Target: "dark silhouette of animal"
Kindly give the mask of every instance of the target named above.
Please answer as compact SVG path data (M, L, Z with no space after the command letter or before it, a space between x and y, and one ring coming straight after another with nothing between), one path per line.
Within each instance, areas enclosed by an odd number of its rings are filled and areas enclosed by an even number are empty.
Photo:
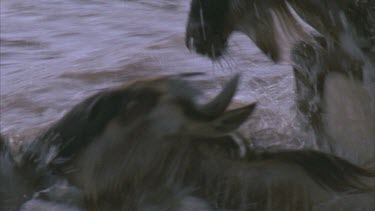
M285 48L291 48L291 58L296 82L297 104L302 119L306 119L306 127L312 127L318 148L333 153L338 145L346 145L342 143L335 143L336 134L331 134L326 128L325 116L326 110L324 103L332 97L325 94L326 81L331 73L336 72L346 76L349 84L359 82L364 90L367 99L366 106L371 108L365 111L369 116L368 121L362 125L370 125L370 130L365 131L369 135L357 144L353 143L347 144L346 151L352 150L352 145L371 145L370 149L375 149L375 133L373 129L375 118L375 61L375 1L367 0L352 1L348 0L331 1L325 0L192 0L186 31L186 43L187 47L215 59L221 57L227 46L227 40L234 30L245 33L256 45L261 50L275 62L280 61L285 53ZM362 164L366 162L375 162L375 150L368 151L358 151L352 160ZM297 19L293 12L318 32L313 34L304 29L304 25ZM363 108L357 108L356 114L362 112ZM354 114L340 114L349 116ZM342 92L337 88L336 92ZM347 121L351 121L348 116Z
M46 169L41 170L33 167L29 161L22 164L17 160L22 154L15 149L4 137L0 136L0 210L9 211L16 211L20 210L25 211L79 211L83 205L83 196L78 188L75 187L68 184L64 178L53 174L52 172Z
M254 108L254 104L226 112L225 110L236 90L238 76L233 78L224 90L212 101L204 105L197 105L193 99L200 93L181 78L186 75L180 75L135 82L126 86L101 92L85 100L76 106L61 119L54 124L34 140L23 145L20 150L16 163L12 161L12 166L29 173L24 178L30 178L27 182L38 186L30 188L31 192L41 192L49 198L61 189L59 185L60 181L66 179L69 187L73 186L82 191L86 205L91 209L114 209L137 210L139 206L146 207L147 202L139 202L144 197L150 197L152 191L168 194L176 198L181 197L182 202L177 204L192 204L188 201L199 202L199 200L188 195L190 187L176 189L184 178L184 174L190 166L180 164L192 159L194 155L184 156L191 151L190 146L192 137L197 137L221 139L231 133L244 121ZM38 201L27 202L26 207L40 206ZM169 187L161 190L156 191L157 187ZM32 179L36 174L38 179Z
M31 194L35 187L24 189L22 183L13 184L15 188L35 196L28 201L21 198L21 204L24 210L31 210L50 205L64 207L66 200L71 209L81 209L98 210L172 210L176 211L197 210L205 211L214 210L356 210L374 210L374 172L354 165L333 155L307 150L291 151L259 152L253 149L241 156L235 153L236 148L230 136L247 118L254 111L255 103L231 110L226 110L235 93L239 77L233 77L216 97L207 103L201 104L196 102L200 92L184 79L186 74L139 81L120 87L100 92L88 98L76 106L63 117L33 141L24 145L11 166L15 166L21 171L40 175L47 181L38 181L37 184L45 184L37 194ZM1 152L2 162L9 160L7 150ZM61 202L58 198L62 190L67 190L63 196L67 199ZM26 174L21 173L25 180L29 179ZM18 177L20 173L11 173Z
M186 32L186 43L189 48L194 48L198 52L207 55L212 58L219 57L225 49L228 38L233 31L240 31L248 35L261 50L272 59L275 61L281 60L282 54L279 41L281 33L285 33L290 38L295 38L308 39L308 36L292 13L290 7L305 21L309 24L321 34L320 39L332 41L337 44L341 44L352 40L365 54L373 56L373 48L375 44L374 2L366 0L355 1L347 0L332 1L324 0L290 0L285 1L275 0L268 0L264 1L258 0L192 0ZM346 39L345 36L351 36Z

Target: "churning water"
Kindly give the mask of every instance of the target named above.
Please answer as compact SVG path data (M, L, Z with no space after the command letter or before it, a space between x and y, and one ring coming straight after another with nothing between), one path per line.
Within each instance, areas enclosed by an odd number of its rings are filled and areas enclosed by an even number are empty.
M184 0L32 0L1 0L1 133L14 138L35 133L58 119L74 105L89 95L105 88L125 83L130 80L143 77L195 71L208 73L204 76L194 79L198 86L210 95L217 93L225 81L236 72L242 73L241 87L236 97L237 103L258 101L258 105L256 113L243 128L247 136L252 136L256 143L265 146L282 144L284 146L301 146L296 128L293 86L294 82L291 67L287 65L273 64L255 47L247 37L236 34L230 40L230 48L227 56L219 62L213 63L208 59L188 51L184 44L184 34L190 1Z

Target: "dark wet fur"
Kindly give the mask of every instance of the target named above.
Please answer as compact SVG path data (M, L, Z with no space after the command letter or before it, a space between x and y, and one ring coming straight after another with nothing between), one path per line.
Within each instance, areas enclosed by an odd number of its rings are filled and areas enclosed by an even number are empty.
M57 184L64 180L64 179L52 174L49 170L41 171L33 168L32 162L25 162L23 165L16 162L15 157L19 155L19 152L13 152L12 148L5 138L1 137L0 144L0 210L13 211L17 211L21 209L25 211L42 210L65 210L78 211L78 206L81 206L82 200L81 195L75 187L64 187Z
M93 95L75 106L62 118L42 133L30 144L24 147L24 159L27 163L31 161L40 168L44 168L47 165L63 165L70 161L80 150L92 143L93 139L101 133L107 125L109 121L118 116L124 115L133 120L142 115L147 113L156 103L161 93L147 86L143 87L141 81L127 84L129 87L133 85L133 88L122 87L116 89L103 91ZM189 85L185 81L176 79L171 81L169 85L174 95L179 96L180 102L189 102L185 99L191 99L200 92ZM53 154L52 163L46 163L42 157L46 157L52 147L56 147L56 154ZM192 72L168 77L186 78L200 75L203 73ZM130 102L135 103L131 109L126 109L126 113L120 113ZM124 122L125 127L128 122ZM188 108L185 110L193 110ZM185 106L189 107L190 104Z
M292 42L290 55L296 82L296 101L303 129L313 130L317 147L322 150L329 152L336 152L335 147L324 124L324 110L323 105L325 80L330 73L338 72L348 78L362 83L373 92L375 88L375 59L373 46L375 46L375 1L367 0L354 1L348 0L331 1L327 0L293 0L289 1L267 0L231 0L221 1L220 5L229 7L222 13L216 13L216 18L206 18L202 24L198 13L201 9L204 13L212 14L213 5L212 1L204 0L192 0L186 32L187 47L196 51L201 54L207 55L212 59L216 59L210 52L209 48L203 46L209 45L224 53L225 49L214 37L222 37L225 44L232 31L238 30L246 33L263 53L277 63L283 57L282 44L285 37ZM301 18L319 32L320 36L307 33L296 20L288 7L287 2ZM204 40L198 30L203 26L217 29ZM191 46L188 40L194 40ZM280 23L274 23L275 18Z
M238 155L235 142L226 134L237 128L255 108L254 104L227 111L220 115L225 117L215 129L227 131L223 135L208 137L203 134L184 134L185 131L159 136L153 132L165 132L152 130L154 122L144 119L162 100L171 99L167 102L181 109L169 112L180 112L184 115L189 115L184 106L194 109L194 104L181 104L181 99L188 100L191 96L180 92L169 95L171 90L162 88L165 81L158 85L150 85L159 82L145 81L135 85L101 92L85 100L76 106L54 125L21 152L26 153L22 161L23 167L20 171L32 172L44 181L43 186L52 187L51 191L40 195L41 199L56 203L61 189L58 182L60 177L68 179L69 190L64 196L78 204L85 200L85 206L93 210L141 210L145 207L160 206L165 202L167 207L187 201L203 207L222 208L245 210L309 210L320 193L327 195L337 192L350 196L354 193L361 193L365 194L374 192L374 180L375 173L371 170L365 170L337 157L320 152L303 150L295 151L262 152L252 151L244 158ZM1 142L1 163L10 162L11 169L5 165L6 175L0 175L8 180L10 175L21 175L14 170L15 166L7 146ZM84 163L90 165L95 161L96 171L66 171L82 158ZM113 119L122 127L110 131L124 135L124 137L110 136L104 139L96 139L109 128L113 127ZM210 124L220 117L212 118L192 118L186 116L187 122L192 121ZM27 180L24 186L20 183L13 184L27 191L40 191L41 189L29 188L28 182L35 180ZM80 184L73 176L91 179L89 184ZM89 148L95 149L96 154L84 153ZM106 178L110 182L107 186L97 191L96 187L106 185ZM131 126L135 129L123 134L122 131ZM51 139L51 135L57 132L63 135ZM126 106L130 102L138 103L136 107ZM112 148L105 148L107 144L117 144ZM178 202L168 202L169 198L175 198ZM57 151L48 156L55 146ZM142 120L138 126L135 120ZM90 156L87 163L85 155ZM69 186L71 182L76 186Z
M370 184L363 181L364 178L375 178L375 169L365 169L351 163L343 159L333 155L317 151L309 150L287 150L289 151L271 152L266 152L258 154L259 155L250 156L248 160L252 162L268 160L276 160L298 165L304 169L313 180L323 187L336 191L342 192L359 190L366 191L375 189L375 184L370 185Z
M35 186L31 180L31 182L27 180L22 173L22 169L20 169L16 166L11 153L11 149L9 145L4 138L1 138L0 143L0 210L18 210L20 205L31 197L33 193Z
M226 18L225 16L228 12L229 1L225 0L208 0L206 1L192 1L188 24L187 28L189 28L192 30L187 31L186 40L186 45L190 47L190 44L194 45L196 51L203 54L206 54L212 58L220 57L224 48L225 50L227 43L227 38L224 33L233 29L226 29ZM199 24L202 20L205 23L210 23L203 26ZM190 40L189 37L194 37L194 40ZM192 41L193 43L189 43Z
M302 40L306 38L302 29L293 16L288 8L286 1L300 15L302 19L312 26L327 39L337 43L341 33L346 33L347 28L343 22L341 13L343 13L349 24L349 30L352 30L355 37L358 38L358 44L362 49L366 49L370 46L374 46L375 42L375 2L364 0L359 1L343 0L339 1L317 0L296 0L288 1L268 0L262 1L240 0L234 1L237 5L232 6L232 11L229 10L230 0L222 0L216 4L209 0L192 0L186 34L187 39L193 37L195 42L196 48L200 49L203 45L216 44L213 37L224 37L226 40L230 33L228 30L236 30L235 21L246 15L250 15L248 24L254 31L254 37L251 37L257 46L267 55L271 58L276 61L280 58L280 53L278 43L274 40L278 39L272 18L272 11L283 24L282 32L290 36L295 36ZM198 32L202 25L200 15L200 10L208 16L204 18L204 27L213 29L212 35L203 40L203 35ZM210 48L206 48L206 52L197 52L209 55ZM220 12L214 13L214 7L220 7Z
M108 95L101 93L99 93L87 99L76 106L70 111L60 120L53 125L44 133L37 138L36 139L27 149L27 153L33 153L29 155L36 163L41 161L40 156L45 156L53 145L58 147L57 153L55 156L60 158L62 163L71 158L72 156L90 143L95 135L100 134L110 119L117 115L119 108L124 103L121 101L127 99L124 96L114 93Z
M223 150L218 149L214 150L208 145L200 148L202 152L200 155L200 169L196 170L199 174L189 180L188 184L195 184L197 195L220 207L225 208L245 210L310 210L314 203L315 194L322 194L314 191L318 188L321 191L329 193L332 192L349 194L363 193L374 195L375 191L375 170L371 169L365 169L352 164L347 161L333 155L311 150L293 150L270 152L265 151L259 152L251 150L245 158L231 157ZM310 185L315 183L317 185L314 189Z

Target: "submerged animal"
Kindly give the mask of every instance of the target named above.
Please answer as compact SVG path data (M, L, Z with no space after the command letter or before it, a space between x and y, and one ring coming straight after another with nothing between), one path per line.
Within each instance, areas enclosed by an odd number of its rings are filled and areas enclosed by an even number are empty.
M214 99L206 103L197 103L200 92L185 80L186 75L176 75L147 80L141 80L116 88L103 91L88 98L74 107L63 117L34 140L23 147L12 165L21 170L26 169L44 175L47 181L64 181L67 186L61 186L59 182L43 182L51 185L21 206L26 210L40 206L41 198L47 203L62 203L55 199L62 187L67 187L69 191L65 195L78 210L83 202L83 209L98 210L137 210L141 211L160 210L184 211L193 209L202 211L219 210L353 210L373 210L375 206L374 197L375 173L352 164L338 157L320 152L304 150L265 152L250 150L241 156L235 153L234 141L229 135L235 132L254 110L254 103L235 109L227 109L235 93L239 78L235 75ZM16 183L16 189L23 188L22 183ZM2 158L7 157L7 152L2 151Z
M348 0L331 1L326 0L192 0L186 30L186 44L188 48L214 59L221 57L227 48L227 40L234 31L238 31L247 35L263 53L276 62L282 59L288 51L287 56L291 58L296 84L296 101L302 122L308 122L304 127L313 129L317 148L330 152L335 152L340 146L345 146L343 151L351 151L354 145L369 145L368 149L360 150L349 158L354 162L362 164L369 162L375 163L375 132L373 128L375 120L375 18L375 1L363 0L356 1ZM340 133L344 133L349 130L354 121L349 118L365 112L369 115L360 124L365 128L371 128L366 131L367 137L359 136L345 142L340 135L332 134L327 127L330 122L324 120L333 115L327 113L326 103L331 100L332 96L327 96L325 87L333 85L327 84L328 79L332 73L339 73L347 79L347 87L351 87L355 84L360 84L362 91L357 91L365 96L364 107L370 107L370 109L352 108L353 112L345 112L337 114L348 118L341 118L341 125L332 125L328 127L343 127ZM299 19L313 27L317 32L311 33ZM345 96L340 87L332 89L340 95Z

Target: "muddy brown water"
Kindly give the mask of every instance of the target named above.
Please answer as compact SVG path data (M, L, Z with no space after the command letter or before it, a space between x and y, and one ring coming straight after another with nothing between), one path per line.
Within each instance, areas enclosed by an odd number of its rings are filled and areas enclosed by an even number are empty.
M271 63L244 35L235 34L230 40L230 47L225 58L216 63L187 50L184 44L184 34L190 1L184 0L36 0L31 1L17 0L1 0L1 79L0 83L1 133L12 138L22 137L41 130L60 118L74 105L88 96L100 90L125 83L138 78L184 72L206 72L205 76L194 79L194 83L209 95L213 95L219 91L225 81L233 74L239 71L242 75L240 89L236 97L238 103L258 101L257 112L242 129L247 136L252 136L256 142L266 146L277 145L301 147L306 143L300 139L307 134L298 134L293 88L294 84L291 66Z

